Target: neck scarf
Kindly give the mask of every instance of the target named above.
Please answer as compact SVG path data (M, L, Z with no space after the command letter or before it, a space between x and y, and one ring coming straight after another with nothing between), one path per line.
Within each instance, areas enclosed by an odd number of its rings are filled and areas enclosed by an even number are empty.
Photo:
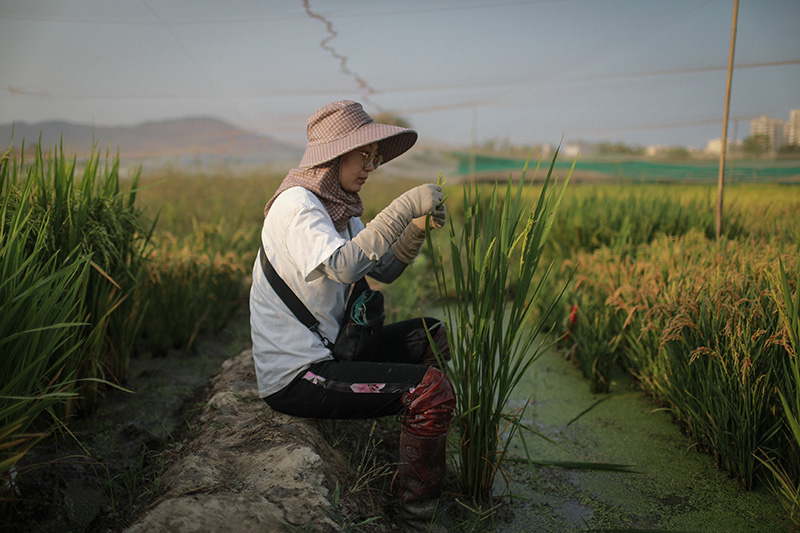
M266 216L275 200L281 193L290 188L297 186L302 187L314 193L321 201L331 218L337 231L341 232L345 229L350 218L360 216L363 212L363 204L358 194L345 191L341 186L339 179L339 157L332 161L321 165L309 168L294 168L288 173L275 193L265 206L264 215Z

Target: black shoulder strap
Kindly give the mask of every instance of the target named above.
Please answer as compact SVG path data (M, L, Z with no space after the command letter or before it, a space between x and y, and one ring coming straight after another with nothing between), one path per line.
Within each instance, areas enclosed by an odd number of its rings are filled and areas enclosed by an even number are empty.
M260 262L265 275L269 283L281 299L304 325L318 336L326 347L332 349L332 344L329 339L325 338L318 329L319 322L302 302L285 282L278 274L267 257L262 242L260 250Z

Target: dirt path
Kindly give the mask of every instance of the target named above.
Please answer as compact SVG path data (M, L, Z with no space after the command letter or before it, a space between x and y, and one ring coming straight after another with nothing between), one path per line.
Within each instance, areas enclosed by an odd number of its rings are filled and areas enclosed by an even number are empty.
M154 531L249 531L256 527L261 531L282 531L284 525L316 531L336 530L337 526L330 516L332 495L337 483L343 484L347 461L343 453L331 447L315 421L297 419L276 413L265 406L256 393L251 350L246 350L222 364L222 369L211 379L201 412L195 422L198 428L175 455L162 477L161 493L144 515L126 532L143 533Z

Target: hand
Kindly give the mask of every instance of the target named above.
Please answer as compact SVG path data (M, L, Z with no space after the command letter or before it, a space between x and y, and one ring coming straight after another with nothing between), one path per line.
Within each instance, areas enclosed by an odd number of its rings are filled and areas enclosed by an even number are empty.
M444 195L440 186L433 184L425 184L414 188L406 192L398 198L410 211L413 218L421 217L427 215L433 214L436 209L444 201Z
M419 217L413 219L412 223L423 232L426 230L426 221L429 221L427 226L431 229L438 229L443 227L446 221L446 209L444 203L442 205L436 208L432 214Z
M430 225L432 229L437 229L441 228L445 225L447 217L446 211L446 207L444 203L442 203L435 209L431 216L431 220Z

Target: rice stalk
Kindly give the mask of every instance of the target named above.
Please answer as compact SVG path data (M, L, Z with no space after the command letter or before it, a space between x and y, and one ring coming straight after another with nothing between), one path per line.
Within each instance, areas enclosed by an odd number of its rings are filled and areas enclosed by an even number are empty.
M774 253L781 247L751 239L739 243L707 241L703 235L691 233L677 238L661 238L621 258L606 248L591 254L577 254L574 261L581 264L581 275L565 296L565 302L575 302L587 312L577 314L578 320L570 339L576 343L571 353L578 357L582 352L590 355L583 363L586 374L596 374L601 366L601 355L610 364L619 359L655 400L667 407L698 448L713 453L719 467L733 474L746 488L754 485L762 468L754 455L759 450L774 450L784 457L797 457L781 435L784 419L780 412L780 392L794 391L787 365L791 362L783 345L779 317L768 287L768 273L775 269Z
M444 308L452 357L445 369L456 394L456 425L459 437L457 474L462 492L473 502L473 508L493 509L493 487L498 475L502 475L506 447L521 427L519 413L508 412L506 406L514 389L526 371L545 349L544 342L537 340L548 318L547 312L533 319L533 312L542 295L543 283L537 277L542 253L570 176L561 187L550 185L557 152L549 169L537 202L532 208L524 198L526 167L516 189L509 178L503 194L496 183L485 195L482 187L470 183L464 187L462 199L464 222L458 235L451 217L449 228L449 264L445 263L429 237L428 247L440 296L446 301L452 296L452 303ZM550 302L545 308L552 309L554 302Z
M226 243L218 236L230 233L221 225L197 225L193 234L181 239L169 233L159 234L148 256L145 278L137 293L137 298L148 303L148 313L143 319L139 347L156 355L163 355L170 349L189 351L198 335L204 332L218 332L241 306L247 293L245 265L254 261L254 254L244 257L226 248L238 248L247 237L244 232L235 232Z
M26 163L23 158L10 160L3 164L2 187L4 196L9 199L9 211L23 210L31 223L39 226L47 256L62 265L86 257L94 266L88 270L88 281L80 286L81 317L92 325L82 329L78 347L70 353L68 365L75 370L80 386L80 408L90 410L103 392L97 380L125 381L129 357L133 348L144 306L131 296L141 278L145 248L148 235L135 204L138 174L134 175L130 190L124 191L120 188L119 157L101 162L100 154L93 151L80 170L76 156L68 157L62 144L51 153L45 153L40 142L36 148L32 162ZM36 246L36 237L28 235L25 242L29 250ZM74 406L68 403L62 415L69 416Z
M789 457L781 461L771 454L763 450L757 457L760 462L766 466L772 475L771 487L786 513L788 522L796 529L800 529L800 467L797 466L800 461L800 360L798 354L800 350L800 254L795 262L795 271L794 290L790 285L790 278L785 269L782 260L779 264L779 276L772 276L772 296L777 305L781 322L789 341L785 346L790 355L787 375L790 385L784 390L778 390L781 405L785 419L785 426L783 430L787 443Z
M0 354L0 373L5 377L0 388L0 500L12 498L15 492L13 474L16 463L38 442L63 424L59 413L78 397L76 369L68 363L81 345L79 339L87 324L82 320L81 291L88 281L90 269L88 257L80 257L77 249L66 255L68 260L62 263L51 254L46 244L48 216L33 224L28 212L11 203L27 197L28 189L24 187L19 198L4 197L0 214Z

